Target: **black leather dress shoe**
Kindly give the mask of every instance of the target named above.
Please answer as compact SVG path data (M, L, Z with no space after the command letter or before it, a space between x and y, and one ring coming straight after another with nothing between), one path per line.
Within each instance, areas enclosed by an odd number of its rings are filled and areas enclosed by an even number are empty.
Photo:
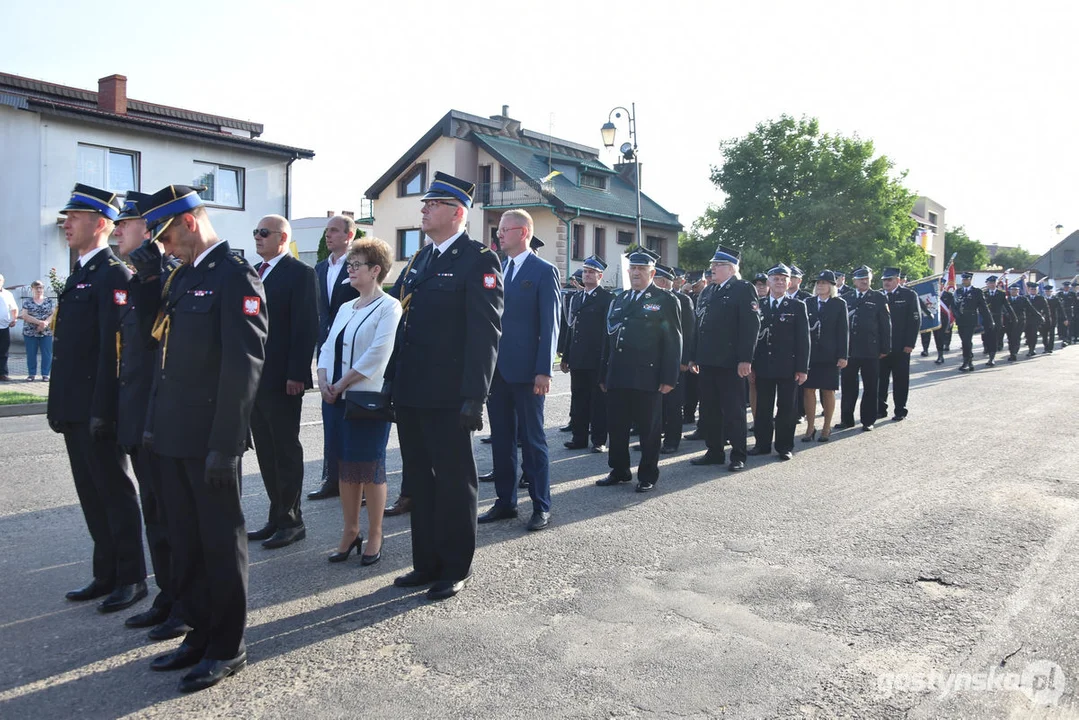
M132 616L126 619L124 625L129 628L144 628L153 627L159 625L167 620L170 613L169 609L155 606L147 610Z
M236 673L243 669L247 663L246 651L242 651L238 656L228 660L217 660L204 658L188 673L181 678L178 688L181 692L193 692L212 687L227 677Z
M995 359L991 357L989 361L986 363L986 367L994 367L996 366Z
M478 482L494 482L494 472L493 471L479 475L478 476Z
M678 452L678 447L674 446L663 444L659 451L662 454L673 454Z
M572 432L573 428L569 425L567 423L567 425L560 428L559 427L559 432Z
M169 653L157 657L150 663L151 670L158 671L171 671L194 666L202 659L205 650L201 648L195 648L185 643L181 644L177 649Z
M550 513L548 512L534 511L527 526L527 531L537 531L545 529L549 526Z
M653 490L656 484L652 483L643 481L638 481L635 492L640 493L644 493L649 492Z
M745 469L745 462L738 460L732 460L728 465L728 470L732 472L740 471Z
M137 583L118 586L102 603L98 605L97 610L102 613L110 613L125 609L148 596L148 590L145 582L141 581Z
M412 569L412 571L396 578L393 581L393 586L406 588L417 587L425 585L429 585L435 582L436 578Z
M848 423L842 422L834 425L833 428L835 430L844 430L853 428L855 424L853 423Z
M412 508L412 501L410 497L402 495L391 505L384 510L384 516L396 516L408 513Z
M193 629L179 618L170 617L159 625L151 629L147 636L149 640L156 642L168 640L182 637Z
M589 447L587 442L577 442L571 440L563 443L565 448L573 450L582 449Z
M778 454L778 459L781 461L788 461L792 459L793 455L792 451L786 451Z
M609 450L606 445L601 444L599 445L591 445L591 452L596 454L605 453Z
M522 472L519 482L518 487L520 489L527 489L530 485L530 481L528 477Z
M868 425L863 425L862 427L862 431L865 432L870 432L874 430L874 425L870 424Z
M277 527L268 523L258 530L247 532L247 539L250 541L261 541L269 539L277 532Z
M95 578L90 583L83 587L75 590L70 591L65 594L66 599L74 601L84 601L98 598L110 594L115 586L111 583L106 583Z
M338 483L331 481L326 481L318 490L307 493L307 498L310 500L318 500L331 498L339 496L339 492Z
M707 453L701 457L690 460L690 464L696 466L719 465L724 464L725 460L724 456L711 455Z
M747 455L754 456L763 456L767 455L771 453L771 449L755 446L747 451Z
M906 419L906 415L896 415L892 417L892 421L895 422L900 422Z
M426 593L428 599L434 601L447 599L454 596L463 590L467 586L470 576L457 581L439 581L433 584Z
M632 481L632 473L629 473L624 476L619 476L613 470L609 475L595 482L596 486L606 487L628 482Z
M697 429L690 433L683 436L683 440L694 441L700 441L706 439L703 433L701 433L699 429Z
M306 537L306 531L305 526L301 525L295 527L278 529L272 537L262 542L262 547L269 549L275 549L285 547Z
M487 511L477 517L477 523L484 524L518 517L518 512L516 508L505 508L501 507L496 504Z

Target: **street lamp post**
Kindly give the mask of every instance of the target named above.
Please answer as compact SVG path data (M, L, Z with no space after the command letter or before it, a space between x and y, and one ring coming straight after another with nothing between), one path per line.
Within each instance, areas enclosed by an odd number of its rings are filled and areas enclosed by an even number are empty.
M601 136L605 147L610 148L614 146L617 129L612 118L620 118L624 112L627 116L630 141L622 144L619 149L625 160L633 159L635 167L636 200L637 204L636 223L637 243L639 247L645 247L642 228L640 173L639 159L637 152L637 130L635 112L635 103L631 103L631 109L627 110L623 105L610 110L608 122L601 127Z

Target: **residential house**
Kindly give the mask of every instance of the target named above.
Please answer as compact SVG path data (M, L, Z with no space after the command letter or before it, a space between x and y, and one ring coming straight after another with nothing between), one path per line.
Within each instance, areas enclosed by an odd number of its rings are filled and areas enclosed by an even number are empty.
M1073 280L1079 273L1079 229L1069 234L1038 259L1030 268L1036 272L1039 279L1049 278L1053 279L1059 289L1060 283L1066 280Z
M919 224L912 239L920 244L929 256L929 265L930 273L939 273L944 271L947 261L944 257L945 249L945 207L930 198L922 196L917 198L910 215Z

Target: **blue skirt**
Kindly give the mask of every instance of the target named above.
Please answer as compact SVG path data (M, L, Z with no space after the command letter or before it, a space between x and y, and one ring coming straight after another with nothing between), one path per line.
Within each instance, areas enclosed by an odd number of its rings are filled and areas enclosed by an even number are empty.
M339 469L339 481L385 483L385 459L390 429L390 422L375 420L350 420L344 418L345 402L342 397L332 407L323 403L327 455L333 455Z

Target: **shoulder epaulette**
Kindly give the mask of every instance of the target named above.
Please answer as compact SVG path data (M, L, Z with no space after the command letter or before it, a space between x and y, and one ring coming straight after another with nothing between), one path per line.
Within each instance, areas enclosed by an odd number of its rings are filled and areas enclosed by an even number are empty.
M237 265L244 266L248 264L246 259L239 251L235 250L230 250L228 254L235 261Z
M109 261L109 266L120 266L124 264L116 258L110 258Z

